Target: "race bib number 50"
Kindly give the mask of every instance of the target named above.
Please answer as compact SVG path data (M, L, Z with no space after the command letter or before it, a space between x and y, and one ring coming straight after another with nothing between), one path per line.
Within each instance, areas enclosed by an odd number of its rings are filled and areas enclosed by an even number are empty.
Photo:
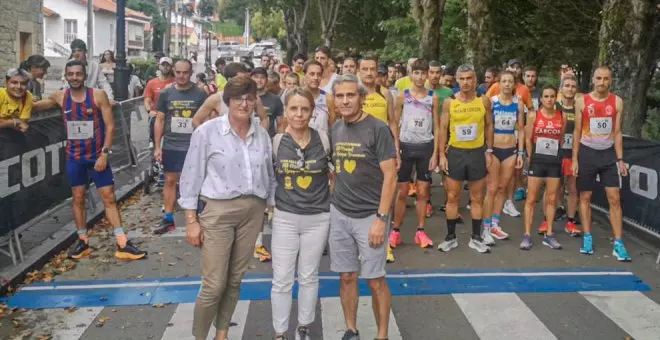
M606 135L611 133L612 129L612 117L601 117L599 118L590 118L590 129L591 133L598 135Z
M192 118L174 117L172 117L171 126L171 130L173 133L188 134L192 134L193 131Z

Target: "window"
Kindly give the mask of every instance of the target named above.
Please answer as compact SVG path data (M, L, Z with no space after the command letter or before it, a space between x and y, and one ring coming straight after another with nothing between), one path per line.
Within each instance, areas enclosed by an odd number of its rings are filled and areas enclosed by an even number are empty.
M70 44L73 40L77 38L77 20L73 19L65 19L64 22L64 43L66 44Z

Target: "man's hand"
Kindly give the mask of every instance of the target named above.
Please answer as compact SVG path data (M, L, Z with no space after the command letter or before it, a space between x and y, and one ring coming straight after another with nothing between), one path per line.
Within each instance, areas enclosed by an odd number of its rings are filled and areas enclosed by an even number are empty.
M97 160L94 167L95 171L100 172L101 172L105 170L107 166L107 154L102 154Z
M153 110L151 110L148 112L149 116L154 117L156 117L158 112L159 111Z
M21 120L21 121L18 122L16 128L17 130L23 132L23 133L27 132L27 131L29 127L27 123Z
M578 176L578 172L579 168L577 159L573 158L572 161L572 176L576 177Z
M201 248L203 244L203 233L201 227L197 221L190 221L186 225L186 238L188 243L197 248Z
M385 222L380 219L381 218L376 218L371 227L369 231L368 237L369 243L372 248L377 248L381 246L385 240L386 226Z
M440 157L439 166L440 170L445 173L448 173L448 161L446 156L445 155L441 155Z
M109 100L110 105L113 107L117 105L118 105L118 101L117 103L114 99L110 99L112 100Z
M154 158L158 163L162 162L162 149L158 148L157 147L154 151Z
M627 177L628 175L628 170L626 166L624 161L622 160L621 160L617 162L617 164L619 168L620 173L622 177Z
M437 154L433 153L432 157L431 157L428 170L430 171L434 171L438 165L438 159Z

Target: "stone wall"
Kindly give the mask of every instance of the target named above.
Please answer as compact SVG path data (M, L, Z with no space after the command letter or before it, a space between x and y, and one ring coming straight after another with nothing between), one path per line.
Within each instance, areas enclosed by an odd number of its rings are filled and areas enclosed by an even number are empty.
M20 57L21 45L23 45L26 57L33 54L43 54L43 30L42 26L43 20L41 12L43 0L0 0L0 84L4 86L5 78L5 73L8 69L16 67L20 64ZM23 41L20 40L23 35Z

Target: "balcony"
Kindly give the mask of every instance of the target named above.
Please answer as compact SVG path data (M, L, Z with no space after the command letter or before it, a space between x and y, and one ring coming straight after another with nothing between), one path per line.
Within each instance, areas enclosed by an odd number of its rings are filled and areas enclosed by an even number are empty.
M141 37L135 37L140 39L128 39L127 42L127 48L134 49L144 49L144 42Z
M65 33L64 36L64 44L69 44L78 37L76 33Z

